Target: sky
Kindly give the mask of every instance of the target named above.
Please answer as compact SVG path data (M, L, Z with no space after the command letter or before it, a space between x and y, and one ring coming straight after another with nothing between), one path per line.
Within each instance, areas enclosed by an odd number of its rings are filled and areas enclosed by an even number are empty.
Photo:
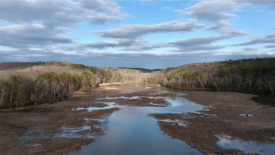
M56 61L63 61L83 64L91 66L110 67L123 67L157 69L179 66L184 64L208 62L260 57L275 57L275 0L160 0L0 0L0 62Z

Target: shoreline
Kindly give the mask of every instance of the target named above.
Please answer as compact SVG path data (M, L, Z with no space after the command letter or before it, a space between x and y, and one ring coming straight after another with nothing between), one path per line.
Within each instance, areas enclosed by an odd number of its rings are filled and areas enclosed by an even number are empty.
M220 92L198 91L183 91L189 95L185 98L197 103L208 107L207 110L203 110L198 113L178 114L152 114L151 116L159 120L165 119L180 120L187 123L188 125L184 127L178 126L171 123L159 121L159 126L164 132L170 136L184 141L191 146L198 149L202 152L209 154L242 154L241 150L231 149L226 150L217 145L219 135L224 135L243 140L244 141L253 141L263 143L274 142L275 132L275 126L273 123L275 120L275 107L265 106L267 105L260 105L251 99L256 95L230 92Z
M5 119L0 119L0 151L9 154L15 154L21 152L28 154L54 154L67 153L73 150L79 149L83 146L88 144L94 142L94 138L88 138L84 135L92 135L101 136L105 134L106 129L102 128L111 114L116 111L120 108L102 109L89 112L84 108L94 107L94 108L107 106L104 102L116 102L116 104L128 106L148 106L152 107L156 106L160 107L160 105L167 106L166 102L160 99L154 98L136 98L136 95L140 97L144 96L163 97L168 94L158 94L157 92L169 90L158 86L151 85L148 88L139 86L135 83L123 83L125 84L107 85L100 87L89 93L75 92L74 95L67 100L51 104L42 104L4 112L0 111L0 117ZM275 107L261 105L252 100L255 95L231 92L195 91L184 91L178 90L176 91L189 94L184 97L193 102L206 106L207 108L196 113L178 114L158 114L154 113L150 115L159 120L167 119L174 120L180 120L187 123L187 126L179 126L171 122L165 122L159 121L158 124L161 130L166 134L174 138L185 141L190 146L197 149L202 152L210 154L232 153L239 154L243 153L235 149L225 150L216 145L219 138L216 136L222 134L248 141L255 141L264 143L274 141L270 138L275 137L275 124L270 124L275 121ZM61 129L64 128L69 131L79 129L80 126L84 129L72 134L77 134L79 138L71 137L53 137L62 133ZM112 99L104 100L104 97L115 97L135 97L132 99ZM252 114L254 117L242 116L239 114ZM97 102L97 97L102 97L102 103ZM33 137L30 139L24 139L24 137ZM50 136L44 140L43 136ZM156 103L154 105L150 104L152 102ZM110 87L116 89L109 89ZM22 142L22 136L24 141Z

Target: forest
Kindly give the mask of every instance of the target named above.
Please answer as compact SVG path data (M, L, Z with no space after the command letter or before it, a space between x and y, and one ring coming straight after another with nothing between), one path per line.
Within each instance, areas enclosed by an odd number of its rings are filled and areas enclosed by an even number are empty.
M249 59L220 62L193 64L184 65L179 67L172 68L168 68L164 70L151 72L139 70L122 68L107 68L88 66L63 62L47 62L25 63L0 63L0 108L10 108L47 103L51 103L64 100L77 91L89 92L98 87L102 83L125 82L133 82L145 84L159 84L165 87L175 89L202 90L231 91L245 93L274 95L275 91L275 58L264 58L262 59Z
M261 59L253 59L233 60L222 62L209 63L193 64L186 65L174 68L168 68L162 71L152 73L151 77L142 82L146 83L158 83L167 88L180 89L207 90L226 91L230 91L246 93L259 94L269 94L274 95L275 91L275 58L265 58Z
M93 89L97 88L100 83L117 82L137 81L139 76L145 77L142 72L136 70L126 69L105 68L95 67L90 67L83 65L58 62L49 62L47 63L22 63L22 65L19 63L4 63L0 64L0 108L11 108L47 103L51 103L64 100L78 90L86 92L92 91Z

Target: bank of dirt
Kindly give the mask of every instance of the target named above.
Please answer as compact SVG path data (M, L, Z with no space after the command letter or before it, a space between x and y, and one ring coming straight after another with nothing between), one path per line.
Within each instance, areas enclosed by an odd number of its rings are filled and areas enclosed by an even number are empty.
M162 130L169 135L175 138L183 140L188 144L204 153L211 154L244 154L240 150L232 149L225 150L218 146L217 143L219 139L217 135L226 135L246 141L255 141L261 143L265 143L274 142L275 132L275 127L274 123L275 119L275 108L269 106L261 105L252 100L253 95L239 93L229 92L187 91L185 93L189 94L186 98L199 104L206 105L208 110L201 111L198 113L176 114L152 114L153 117L160 120L166 119L186 121L187 126L178 126L176 123L159 121L159 125ZM248 116L253 115L253 118Z
M88 144L94 141L94 138L90 137L86 138L85 135L99 136L104 134L105 129L99 127L103 124L96 120L105 118L118 109L117 108L88 112L84 110L72 110L81 107L87 107L92 106L99 107L106 106L103 104L95 103L96 93L90 93L92 94L80 95L75 95L67 101L58 102L53 104L47 104L0 112L0 154L63 154L70 151L81 148L81 146ZM82 130L82 129L74 133L74 129L78 129L84 126L89 126ZM62 131L62 128L67 129L66 131ZM84 119L91 119L88 121Z

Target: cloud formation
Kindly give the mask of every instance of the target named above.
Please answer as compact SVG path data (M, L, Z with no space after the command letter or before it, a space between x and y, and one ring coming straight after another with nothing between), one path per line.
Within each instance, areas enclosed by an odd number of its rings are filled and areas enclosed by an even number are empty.
M0 27L0 45L9 47L20 48L25 48L33 46L34 47L42 47L46 45L60 43L72 43L72 40L65 36L59 34L62 33L62 30L56 29L51 29L46 27L46 26L39 24L23 24L21 25L16 25Z
M236 10L240 8L240 4L237 3L233 1L227 1L215 0L211 0L209 1L202 1L186 9L187 11L185 12L186 14L194 17L200 20L211 21L217 23L218 23L225 20L229 18L235 17L235 15L229 12Z
M75 22L87 17L91 16L96 13L104 13L108 15L121 15L120 11L118 6L114 0L80 0L76 2L71 0L11 0L1 0L0 11L0 18L7 21L12 22L19 22L23 23L30 22L38 22L44 24L50 23L54 24L63 25L67 25L70 23Z
M108 41L96 42L86 43L79 45L79 49L84 49L88 48L95 49L104 49L108 48L121 47L126 47L131 46L134 42L132 40L128 39L119 39L121 40Z
M91 23L99 25L101 25L111 22L118 22L122 20L124 18L121 16L115 16L104 14L97 14L96 16L92 16L88 17L88 19Z
M252 4L261 5L273 8L275 7L275 1L273 0L236 0L237 2L242 3L250 4L251 5Z
M79 0L80 5L84 8L85 8L96 11L101 12L105 12L113 14L119 14L120 12L119 7L115 1L113 0Z
M52 61L56 60L63 61L69 61L75 63L79 63L93 66L110 67L138 67L143 68L154 69L158 68L160 69L168 67L173 67L182 65L190 63L209 62L226 60L231 59L253 58L258 57L269 57L275 54L274 52L262 52L246 53L242 52L222 53L209 52L199 53L189 54L191 53L179 54L164 55L148 54L136 54L138 53L130 54L126 54L104 53L105 54L94 53L72 54L74 55L69 54L50 52L45 53L44 51L30 51L26 54L25 52L19 51L15 51L11 53L3 53L2 54L0 50L1 55L0 60L1 62L16 61Z
M224 48L224 46L218 45L214 45L211 43L222 40L223 39L227 39L228 37L229 36L225 36L219 35L221 36L209 36L197 37L181 40L175 41L168 44L171 46L173 46L178 48L177 52L184 52L201 51L206 51L204 50L210 51L219 49Z
M131 6L127 9L129 2L125 1L107 0L1 0L0 7L0 61L19 61L40 60L62 60L88 64L94 61L95 63L89 65L97 65L118 63L122 66L134 67L138 64L146 64L160 66L167 61L168 64L181 65L183 59L189 62L217 60L227 57L244 57L248 55L275 55L274 50L275 34L269 34L265 36L251 39L246 27L237 23L239 14L243 8L251 6L259 6L262 8L271 10L275 8L275 0L234 0L230 1L214 0L202 0L192 1L195 3L189 7L183 8L179 11L183 16L172 15L174 9L175 3L189 5L191 2L176 1L138 0L130 2L142 4L134 7L150 7L149 9L156 9L149 3L144 5L144 2L154 2L154 5L174 3L168 6L165 13L166 17L159 16L159 19L150 19L151 15L145 18L144 14L149 14L144 12L132 15L124 12L126 10L132 13L137 13L131 10ZM217 52L230 49L238 51L246 51L245 55L237 52L232 52L230 56L225 54L229 52ZM233 42L239 42L243 39L247 39L251 41L236 44L232 46L229 39L237 39ZM261 52L264 48L268 53ZM269 28L274 27L274 23ZM144 65L139 67L149 67ZM157 33L157 35L148 36ZM152 41L146 38L152 38ZM253 53L256 49L257 53Z
M212 30L217 31L221 33L235 34L240 35L244 35L248 33L244 31L236 28L234 28L234 27L228 20L232 18L236 18L238 16L233 13L239 11L241 8L245 6L245 3L238 2L238 0L225 1L217 0L207 0L205 1L201 1L188 8L183 11L181 10L179 11L181 14L188 15L197 19L200 21L207 21L212 23L213 25L209 26L207 30Z
M245 42L240 44L236 44L236 46L242 46L249 45L264 44L274 44L275 42L275 34L271 34L266 36L265 37L252 39L251 41Z
M141 39L120 39L112 41L93 42L80 45L80 49L90 48L91 49L98 49L117 48L121 48L122 51L137 51L144 52L150 50L154 50L160 48L167 48L167 47L176 49L172 52L188 52L207 51L211 51L224 48L227 46L223 45L213 45L213 43L218 42L222 40L229 39L235 37L235 36L236 35L233 34L229 35L224 35L208 36L194 37L186 39L173 41L169 42L165 42L152 44L149 42L145 40Z
M113 29L98 31L95 33L103 37L114 38L135 38L148 34L152 33L167 32L175 32L186 31L186 32L190 31L194 31L194 30L203 26L202 24L199 24L195 21L194 20L185 22L180 21L176 20L176 21L167 22L158 24L150 25L137 25L139 24L133 25L127 25L123 26Z
M64 33L68 27L76 26L80 21L87 20L94 24L103 24L109 22L115 22L121 20L124 15L120 12L119 7L114 0L80 0L78 1L66 0L1 0L0 9L0 21L4 21L6 25L0 27L0 46L6 46L16 48L28 48L49 45L53 45L63 43L72 43L73 40L65 36Z

